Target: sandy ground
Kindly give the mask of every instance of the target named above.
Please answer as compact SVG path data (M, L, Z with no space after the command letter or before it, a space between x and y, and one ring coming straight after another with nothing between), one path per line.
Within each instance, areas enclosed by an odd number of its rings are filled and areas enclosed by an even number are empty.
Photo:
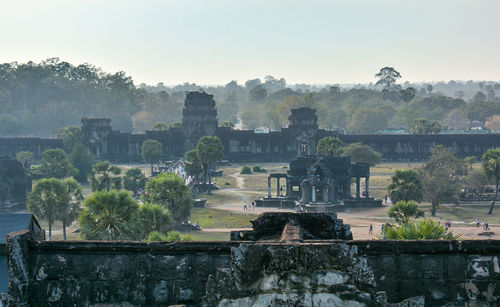
M338 218L342 219L344 223L351 225L351 230L353 234L353 238L358 240L373 239L377 239L377 235L380 231L381 225L389 221L385 216L388 206L351 212L349 211L337 213ZM295 211L291 209L261 208L256 207L252 210L245 210L243 206L253 200L244 192L260 191L255 189L249 189L244 187L245 180L237 173L229 175L236 179L237 187L222 190L216 193L236 193L241 201L228 203L212 205L209 207L214 209L228 210L234 212L249 212L257 214L265 212L273 212L277 211L286 212L291 212ZM460 234L463 239L500 239L500 226L491 226L489 231L495 234L491 236L479 236L479 233L483 232L482 228L471 224L466 224L463 222L451 221L452 225L451 230L454 234ZM245 229L215 228L202 229L206 232L229 232L232 230L250 230L250 228ZM373 234L369 234L369 224L373 225Z

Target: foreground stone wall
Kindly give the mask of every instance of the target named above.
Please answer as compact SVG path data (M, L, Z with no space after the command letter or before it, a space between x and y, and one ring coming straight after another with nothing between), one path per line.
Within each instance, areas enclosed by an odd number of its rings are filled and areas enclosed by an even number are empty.
M89 242L84 241L62 242L34 242L27 232L18 232L9 237L8 244L10 283L8 293L4 299L7 306L14 306L18 303L29 306L82 306L98 304L110 304L114 306L167 306L175 304L199 305L203 296L209 275L215 273L217 267L228 267L230 260L230 248L238 244L230 242L213 243L209 242L177 243L173 244L163 243L117 242Z
M366 305L386 306L412 298L412 304L432 306L460 306L481 303L496 305L500 300L500 271L498 261L500 254L500 240L452 241L348 241L337 240L305 241L294 244L283 244L268 242L194 242L164 243L70 241L66 242L36 242L26 232L12 233L8 239L8 260L10 279L8 295L4 296L4 304L13 306L15 302L29 306L76 306L98 304L146 306L167 306L172 304L201 305L208 279L209 296L204 299L207 306L217 305L222 306L251 305L260 299L286 305L288 301L310 306L314 299L326 305L348 301Z

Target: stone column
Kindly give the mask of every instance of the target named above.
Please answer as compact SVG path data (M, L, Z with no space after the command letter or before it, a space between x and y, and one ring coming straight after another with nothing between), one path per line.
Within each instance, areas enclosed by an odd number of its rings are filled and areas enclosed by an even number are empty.
M369 197L369 177L365 177L365 187L366 191L365 196L366 194L366 199L370 198Z
M271 178L269 175L268 180L268 198L271 198Z
M312 186L311 194L312 196L312 202L315 203L316 201L316 187L314 186Z
M323 200L325 203L329 201L329 190L328 185L327 187L323 189Z
M277 179L277 197L280 197L280 179L279 177L275 178Z
M356 198L358 198L359 200L360 196L360 177L356 177Z

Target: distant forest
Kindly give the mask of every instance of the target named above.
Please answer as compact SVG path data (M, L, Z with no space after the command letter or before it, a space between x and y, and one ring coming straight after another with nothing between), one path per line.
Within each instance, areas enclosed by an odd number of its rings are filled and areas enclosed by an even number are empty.
M258 79L249 80L242 84L232 81L223 86L203 86L187 83L175 86L166 86L160 83L154 86L143 84L135 85L131 77L122 72L110 74L90 64L73 65L53 57L39 63L5 63L0 65L0 136L31 136L54 137L60 127L79 125L82 117L110 117L114 129L137 132L151 130L154 123L163 122L168 125L180 121L186 91L204 91L213 95L217 103L219 122L228 121L239 123L245 128L269 127L272 131L287 125L290 109L303 106L311 107L318 110L319 127L351 133L375 133L386 130L408 129L411 123L421 118L431 121L439 121L444 131L466 131L472 121L482 122L492 131L500 131L500 83L485 81L457 81L426 83L398 83L399 73L393 75L392 81L383 80L384 76L373 77L376 83L352 85L326 85L322 86L302 84L288 85L285 79L266 76L264 80Z

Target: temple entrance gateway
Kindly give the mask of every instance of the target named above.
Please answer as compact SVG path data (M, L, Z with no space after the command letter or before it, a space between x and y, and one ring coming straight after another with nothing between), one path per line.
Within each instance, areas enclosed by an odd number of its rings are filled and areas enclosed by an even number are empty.
M349 157L330 157L300 156L290 163L290 170L286 173L271 173L268 178L268 196L256 201L257 206L289 208L295 207L298 211L317 212L334 212L341 211L346 207L369 207L382 206L382 201L371 198L369 191L369 180L370 174L369 165L365 163L351 164ZM286 183L286 193L282 193L281 186L282 178ZM273 198L273 179L276 179L276 194ZM354 196L352 195L351 186L352 182L355 182Z

